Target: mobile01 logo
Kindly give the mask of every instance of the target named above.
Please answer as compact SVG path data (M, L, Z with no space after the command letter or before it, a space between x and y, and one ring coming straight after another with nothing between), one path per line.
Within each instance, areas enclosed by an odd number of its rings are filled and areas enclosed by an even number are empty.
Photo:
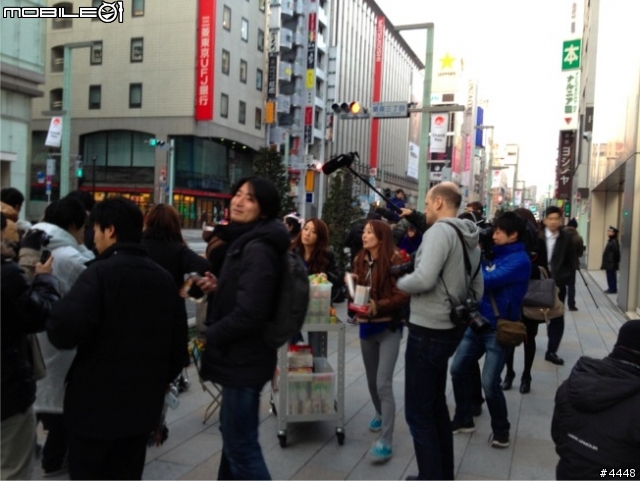
M124 9L122 0L118 0L113 2L107 2L103 0L99 7L79 7L77 13L65 11L65 7L3 7L3 18L96 18L105 23L111 23L117 20L119 23L123 23L123 15Z

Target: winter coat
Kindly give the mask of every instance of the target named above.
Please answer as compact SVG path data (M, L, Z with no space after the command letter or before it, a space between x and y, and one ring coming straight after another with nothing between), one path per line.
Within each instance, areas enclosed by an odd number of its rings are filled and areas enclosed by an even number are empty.
M206 272L211 270L211 266L208 260L195 252L186 245L177 243L173 243L165 239L150 238L143 235L142 244L147 248L150 258L157 263L171 274L177 287L181 287L184 282L184 275L193 272L203 275Z
M14 208L3 202L0 202L0 210L4 215L7 221L7 225L3 231L3 238L12 242L19 242L21 237L19 231L18 226L16 223L18 220L18 215Z
M556 471L557 479L601 479L601 469L635 469L636 477L640 474L640 365L614 358L610 356L602 360L585 357L579 359L567 380L558 388L550 433L556 445L556 451L560 457Z
M95 255L83 245L78 244L77 240L67 231L55 225L45 222L41 222L32 227L43 231L52 237L46 248L51 251L53 259L53 271L60 284L60 293L63 298L69 291L80 275L86 268L86 263L94 259ZM50 343L46 332L38 333L38 339L47 371L47 376L37 382L37 388L36 401L34 407L36 412L63 413L64 387L65 378L76 354L75 349L59 350ZM39 252L23 248L20 252L20 261L32 265L39 260ZM36 253L36 258L31 261L22 254L25 250L32 253Z
M1 273L1 328L0 332L1 342L1 421L24 411L35 401L36 385L33 373L32 355L26 335L43 330L52 304L59 299L56 279L48 274L37 275L31 284L23 271L14 260L3 258L0 269Z
M150 432L157 427L167 386L180 372L187 358L187 324L182 302L173 278L170 274L149 258L146 250L141 244L117 243L104 251L80 276L68 294L54 306L47 322L47 330L51 343L60 349L77 348L77 354L67 375L64 408L65 426L69 432L83 438L108 440L142 435Z
M574 255L573 260L574 262L572 268L577 271L580 267L580 259L584 254L585 247L583 239L580 235L575 227L567 226L562 229L571 235L572 247Z
M471 292L475 299L480 299L483 292L482 272L478 272L471 282L466 274L463 249L467 250L470 260L472 277L480 261L480 251L478 247L478 228L472 221L454 218L447 218L435 222L425 233L421 244L416 253L414 272L398 279L397 285L400 290L412 294L410 304L410 323L423 327L434 329L453 329L454 327L450 319L450 313L453 307L461 304ZM461 231L464 241L462 245L454 228L447 224L455 225Z
M620 257L620 249L618 239L615 237L610 237L602 256L602 262L601 269L617 271L619 269Z
M558 287L564 286L568 283L575 271L576 257L572 236L563 229L560 230L554 248L550 266L548 260L547 247L545 235L545 229L543 229L539 236L538 251L538 265L545 268L550 274L550 277L554 279Z
M516 242L503 245L494 245L492 250L495 257L490 261L483 261L482 274L484 281L484 294L479 304L479 312L490 321L491 325L495 330L497 321L490 297L493 295L500 318L516 321L521 318L522 301L527 290L531 274L531 262L523 242Z
M408 254L412 254L417 251L422 241L423 234L417 231L413 237L411 237L407 234L404 235L398 244L398 249L403 250Z
M264 323L271 321L276 305L277 293L283 265L283 257L290 244L288 232L283 223L275 219L258 222L253 229L241 235L228 248L216 291L208 313L206 335L207 343L203 353L201 371L204 378L226 387L261 387L272 378L276 364L276 349L269 347L263 339Z

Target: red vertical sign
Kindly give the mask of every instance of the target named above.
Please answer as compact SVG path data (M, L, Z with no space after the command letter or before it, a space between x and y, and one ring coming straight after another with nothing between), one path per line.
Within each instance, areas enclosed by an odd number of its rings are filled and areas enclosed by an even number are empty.
M214 76L213 78L215 31L215 18L216 0L199 0L196 63L195 107L195 119L198 121L213 120L213 90Z
M381 102L382 78L383 52L384 45L385 20L385 16L376 16L376 33L374 45L374 67L373 90L373 102ZM379 118L373 118L371 124L371 140L370 163L370 168L376 168L377 164L379 135Z

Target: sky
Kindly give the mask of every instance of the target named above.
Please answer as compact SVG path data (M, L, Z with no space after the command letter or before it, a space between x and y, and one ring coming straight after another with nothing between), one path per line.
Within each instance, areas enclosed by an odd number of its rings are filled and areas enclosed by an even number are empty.
M570 27L570 1L564 0L375 0L392 24L401 25L434 22L434 69L439 65L438 60L445 53L464 59L464 76L478 81L478 100L489 100L483 124L494 126L494 143L520 145L520 158L518 180L524 180L527 186L538 185L538 197L555 183L555 170L557 146L563 111L563 99L561 69L562 42ZM401 34L420 59L424 62L426 46L426 31L408 31Z

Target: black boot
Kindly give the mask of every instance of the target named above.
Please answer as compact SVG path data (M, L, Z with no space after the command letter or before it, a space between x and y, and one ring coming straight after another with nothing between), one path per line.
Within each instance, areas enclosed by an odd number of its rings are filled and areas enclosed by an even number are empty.
M513 381L515 377L515 372L508 372L505 377L504 381L501 385L502 390L505 391L510 390L512 386Z

